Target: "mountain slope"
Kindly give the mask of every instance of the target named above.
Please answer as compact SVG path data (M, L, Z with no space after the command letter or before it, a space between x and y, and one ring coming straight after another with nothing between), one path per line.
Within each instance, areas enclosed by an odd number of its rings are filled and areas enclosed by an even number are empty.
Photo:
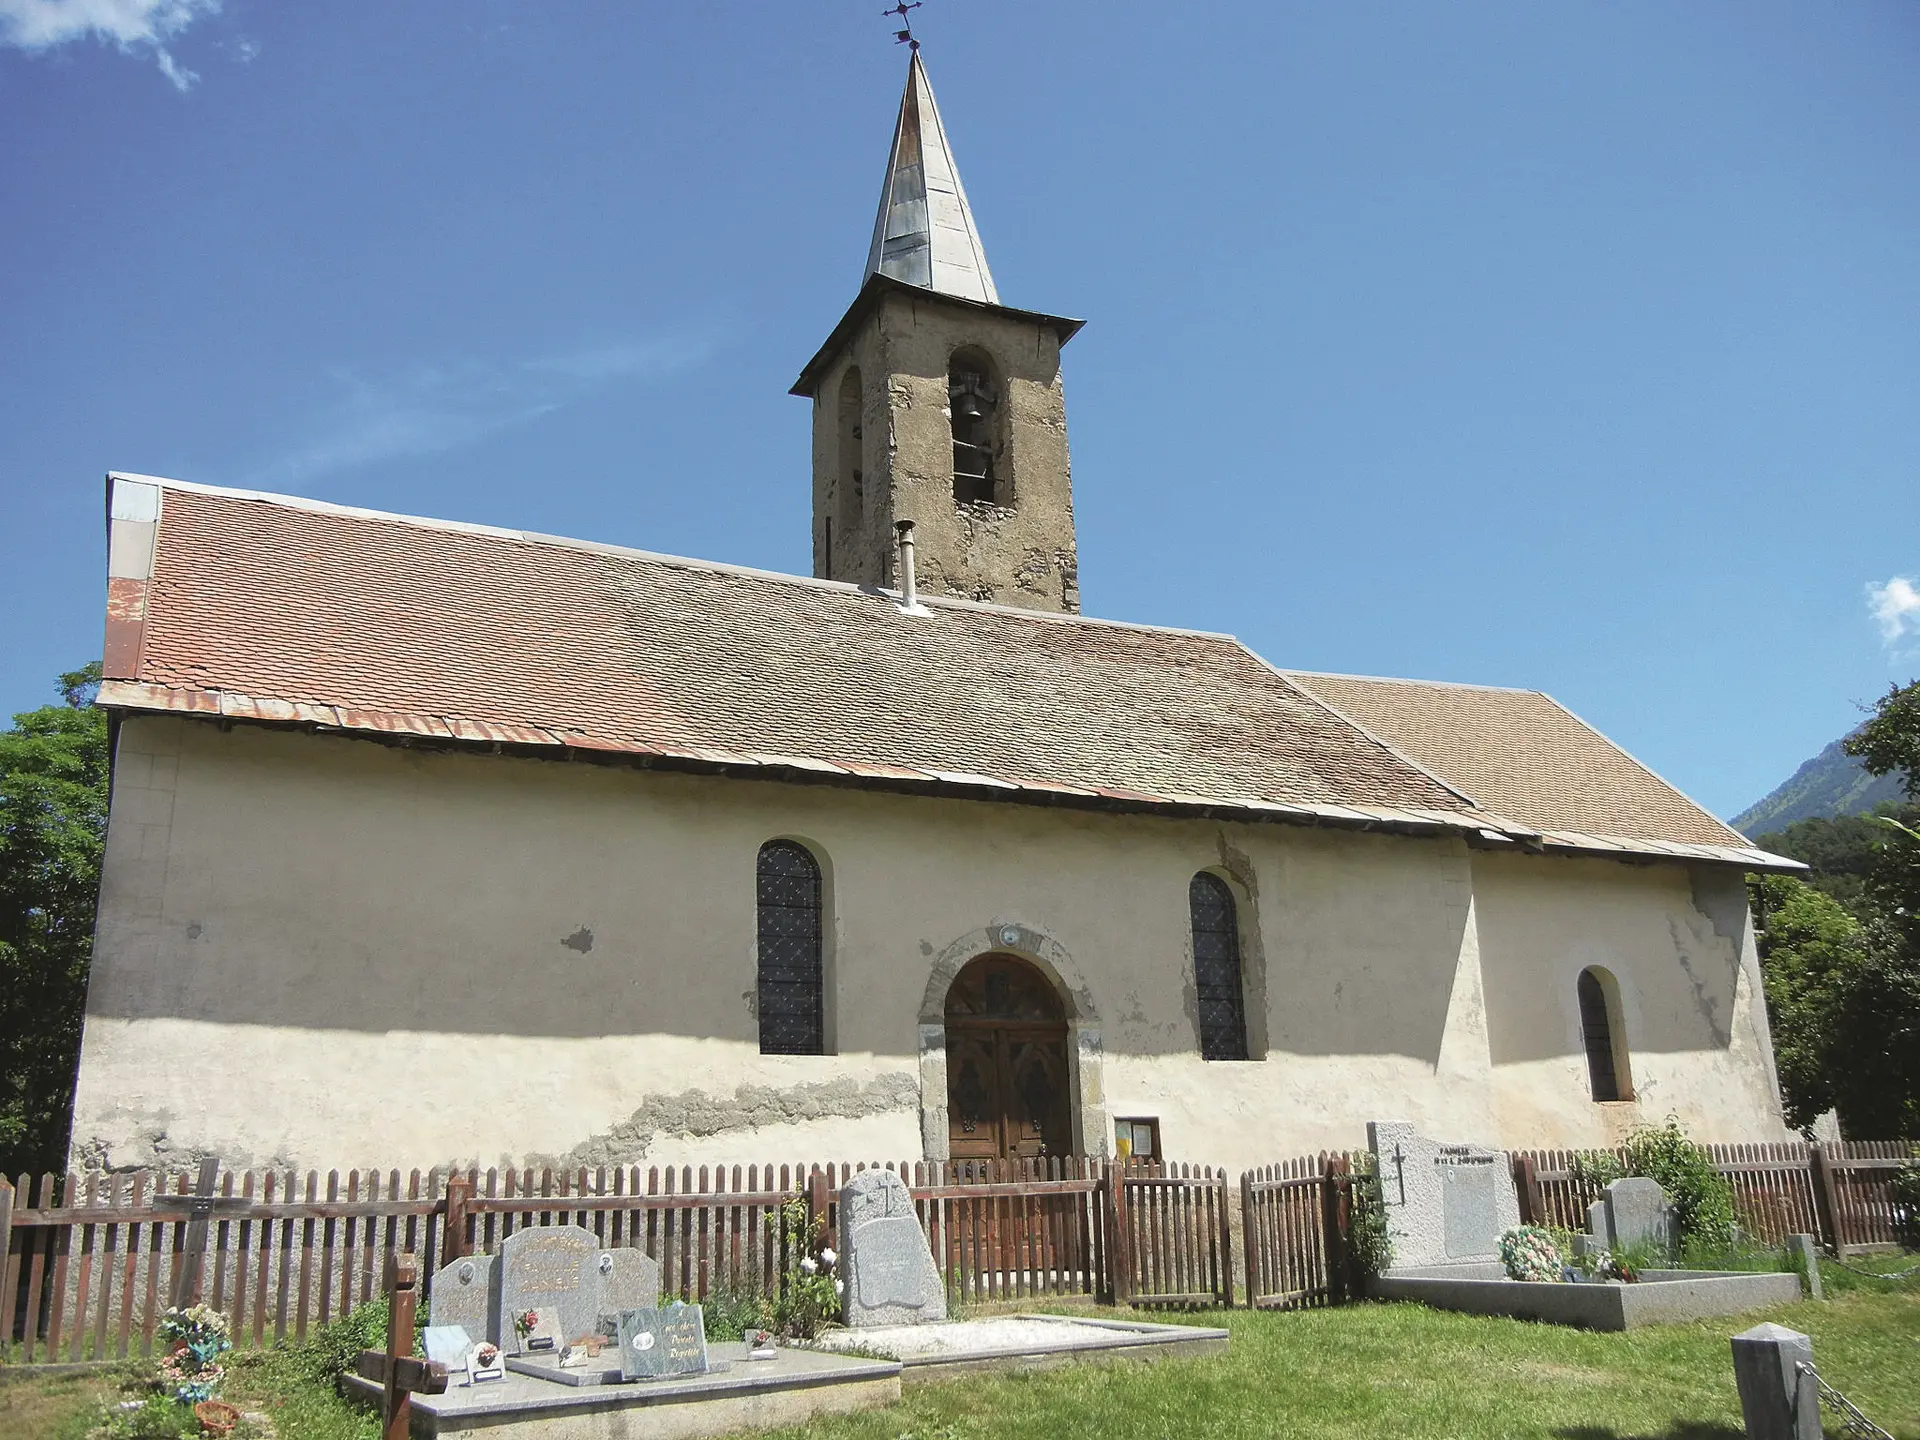
M1838 739L1797 769L1791 778L1729 822L1749 837L1776 830L1803 819L1866 813L1882 802L1905 798L1899 774L1877 777L1867 774L1858 760L1845 754Z

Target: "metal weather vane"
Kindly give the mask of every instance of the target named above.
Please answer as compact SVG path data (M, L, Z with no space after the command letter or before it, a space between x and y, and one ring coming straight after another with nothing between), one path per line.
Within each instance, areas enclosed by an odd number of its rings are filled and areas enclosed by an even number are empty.
M883 16L890 15L898 16L900 28L895 31L896 43L907 43L916 54L921 44L913 35L911 29L910 10L922 7L923 0L899 0L894 6L881 12Z

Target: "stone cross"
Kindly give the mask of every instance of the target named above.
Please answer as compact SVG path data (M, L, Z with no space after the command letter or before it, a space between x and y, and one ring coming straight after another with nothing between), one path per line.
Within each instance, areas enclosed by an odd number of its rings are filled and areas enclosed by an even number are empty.
M411 1254L389 1252L384 1283L391 1304L386 1351L364 1350L357 1359L356 1370L361 1376L384 1383L382 1440L408 1440L411 1428L411 1394L444 1394L449 1381L446 1364L413 1357L418 1291L418 1266Z

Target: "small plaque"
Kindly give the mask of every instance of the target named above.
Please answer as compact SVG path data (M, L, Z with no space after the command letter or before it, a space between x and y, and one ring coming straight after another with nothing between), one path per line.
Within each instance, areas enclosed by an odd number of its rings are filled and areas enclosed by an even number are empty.
M423 1344L426 1357L429 1361L446 1364L451 1370L464 1367L467 1354L473 1347L474 1342L466 1329L460 1325L424 1327Z
M499 1347L489 1342L483 1342L471 1348L466 1358L467 1382L469 1386L491 1381L504 1381L506 1373L503 1355Z
M618 1341L621 1372L626 1380L660 1378L674 1375L707 1373L708 1367L702 1306L679 1305L663 1309L641 1309L622 1311L618 1318Z

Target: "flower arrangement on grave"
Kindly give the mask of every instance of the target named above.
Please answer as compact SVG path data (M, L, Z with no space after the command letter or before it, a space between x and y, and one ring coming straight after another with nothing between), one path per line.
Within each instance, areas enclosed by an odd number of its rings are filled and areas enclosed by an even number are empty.
M780 1212L783 1240L791 1262L772 1304L772 1323L781 1333L793 1338L809 1339L840 1317L844 1283L836 1272L838 1255L824 1244L824 1217L811 1216L805 1196L795 1196L783 1204Z
M232 1348L228 1318L205 1304L186 1307L171 1307L165 1311L158 1328L162 1338L170 1343L168 1352L159 1364L162 1381L179 1402L190 1405L213 1399L226 1373L218 1357Z
M540 1322L537 1311L529 1310L524 1312L516 1313L511 1317L517 1338L523 1347L528 1337Z
M1508 1230L1501 1235L1499 1242L1499 1255L1508 1277L1516 1281L1549 1282L1559 1278L1562 1268L1562 1259L1558 1246L1550 1233L1538 1227L1522 1225Z
M1605 1281L1617 1281L1623 1283L1637 1283L1641 1278L1640 1270L1629 1258L1611 1251L1601 1250L1594 1255L1593 1273L1597 1279Z

